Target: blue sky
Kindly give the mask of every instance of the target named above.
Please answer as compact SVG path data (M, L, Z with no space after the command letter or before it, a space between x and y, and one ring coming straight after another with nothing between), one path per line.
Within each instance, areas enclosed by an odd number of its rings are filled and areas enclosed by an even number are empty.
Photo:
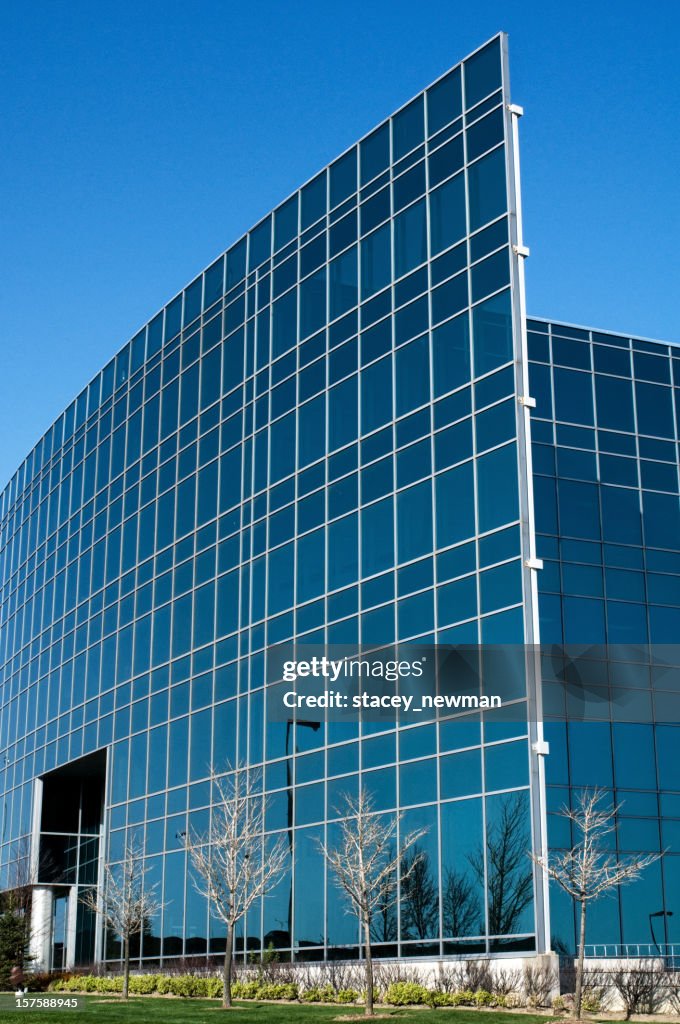
M643 9L638 3L478 2L382 0L284 4L261 0L246 4L209 0L193 5L170 0L94 4L8 1L0 20L0 53L4 124L0 181L3 225L0 237L2 325L0 339L0 488L43 432L88 380L159 307L275 204L393 110L500 29L510 33L512 94L526 110L520 126L526 243L533 253L526 267L529 313L680 342L678 275L680 133L677 128L680 76L677 54L680 8L675 0L659 0Z

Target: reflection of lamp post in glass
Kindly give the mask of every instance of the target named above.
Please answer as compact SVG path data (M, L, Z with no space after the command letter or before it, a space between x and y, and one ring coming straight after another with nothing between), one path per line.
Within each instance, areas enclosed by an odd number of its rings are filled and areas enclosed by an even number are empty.
M291 874L293 870L293 829L294 825L293 814L293 784L291 759L290 742L293 727L309 727L315 732L319 730L321 722L288 719L286 723L285 750L286 759L287 801L287 824L288 842L291 861ZM291 951L293 947L292 922L292 883L289 890L288 913L288 932Z
M653 944L656 949L660 957L661 955L661 950L654 933L653 920L655 918L669 918L673 916L673 911L659 910L661 911L650 913L649 916L650 931Z

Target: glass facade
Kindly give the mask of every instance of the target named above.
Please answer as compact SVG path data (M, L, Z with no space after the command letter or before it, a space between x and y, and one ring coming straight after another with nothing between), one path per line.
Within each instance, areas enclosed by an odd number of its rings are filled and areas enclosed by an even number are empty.
M550 807L579 777L585 744L570 724L550 723L553 754L541 755L541 693L529 671L524 684L525 714L493 724L477 715L412 723L276 723L265 716L266 649L293 639L310 644L538 643L537 576L541 587L540 628L548 640L599 641L598 623L618 640L674 629L672 539L678 512L677 461L670 350L635 342L529 322L532 410L528 390L515 107L509 103L506 37L500 34L419 95L281 204L158 313L69 406L21 466L0 498L0 788L3 804L0 887L12 887L28 863L53 921L53 964L119 958L115 935L102 938L76 895L97 880L101 862L119 862L128 836L143 842L147 878L159 884L164 906L133 952L144 961L223 952L225 931L194 890L183 846L187 831L204 831L211 817L210 772L241 762L261 768L269 802L265 845L285 832L291 856L280 885L241 925L238 956L274 945L283 958L304 960L360 956L358 929L328 879L316 840L333 835L341 793L367 788L384 814L403 813L403 829L426 827L421 890L402 885L398 902L375 926L377 956L422 956L541 951L551 946L547 906L525 850L544 848L546 760ZM630 804L659 841L660 790L672 789L671 742L648 728L639 757L656 741L660 770ZM670 856L644 884L657 887L622 917L636 937L643 906L674 886ZM608 786L638 789L615 759L628 738L611 725ZM631 508L643 495L646 529L665 551L646 550ZM555 902L552 935L570 944L568 909ZM534 504L545 569L535 570ZM534 472L528 442L532 415Z
M603 655L591 662L592 678L616 711L621 701L636 708L634 714L609 713L604 721L564 721L545 724L552 751L546 762L548 811L557 811L569 798L568 787L601 786L621 808L617 839L621 853L667 851L635 885L593 906L588 943L651 943L649 913L677 908L680 897L680 732L677 696L670 714L659 693L667 688L669 656L673 661L680 634L680 509L678 497L678 425L680 421L680 348L660 343L533 320L528 321L531 390L537 402L532 429L537 546L545 566L539 575L541 639L544 644L609 645ZM552 931L554 948L574 949L573 910L556 892L553 897ZM680 922L666 916L656 922L656 940L671 943L680 941ZM557 849L569 843L564 820L549 814L549 841Z

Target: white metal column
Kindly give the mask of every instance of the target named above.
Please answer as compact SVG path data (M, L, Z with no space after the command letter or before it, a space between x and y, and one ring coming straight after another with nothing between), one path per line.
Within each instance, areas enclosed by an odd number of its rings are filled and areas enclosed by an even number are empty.
M35 886L32 891L30 940L29 948L35 967L41 970L50 970L52 966L52 953L54 894L50 887L42 886Z

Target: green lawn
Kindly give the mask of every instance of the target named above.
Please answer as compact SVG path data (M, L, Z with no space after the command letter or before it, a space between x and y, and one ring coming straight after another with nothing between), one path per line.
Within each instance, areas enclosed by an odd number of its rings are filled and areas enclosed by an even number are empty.
M214 1024L216 1018L226 1017L235 1024L312 1024L316 1021L330 1022L341 1016L355 1016L362 1013L362 1007L260 1003L238 1003L236 1009L222 1014L219 1001L157 997L130 998L127 1004L114 997L94 996L78 996L80 1009L17 1011L13 1009L0 1011L0 1022L15 1024L20 1016L29 1016L36 1021L69 1021L73 1024L89 1024L94 1021L107 1024L129 1021L134 1024L150 1021L160 1024ZM387 1013L400 1024L435 1024L435 1013L438 1024L542 1024L547 1020L546 1016L476 1011L453 1009L381 1009L376 1012ZM68 992L54 995L69 996Z

